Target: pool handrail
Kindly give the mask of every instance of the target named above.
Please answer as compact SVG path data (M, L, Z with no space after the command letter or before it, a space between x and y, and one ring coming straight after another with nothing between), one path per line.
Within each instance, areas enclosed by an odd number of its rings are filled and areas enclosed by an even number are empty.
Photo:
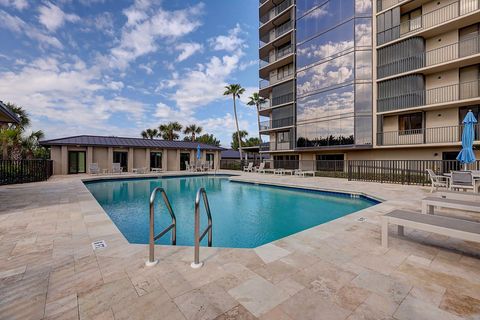
M155 259L154 255L155 239L156 241L172 229L171 237L171 241L172 245L176 245L176 217L170 203L167 195L165 191L162 187L157 187L152 191L149 202L150 214L150 224L149 247L149 258L146 262L146 266L153 266L158 263L158 259ZM167 208L172 219L172 223L170 225L157 235L155 235L154 224L154 204L157 192L161 193L163 200Z
M194 262L190 263L192 268L199 268L203 266L203 262L199 262L199 257L200 243L207 233L208 231L208 247L212 247L212 222L211 213L208 200L207 193L203 187L198 190L196 195L195 204L195 208L194 212L195 216L194 239L195 243L194 254ZM200 236L200 202L202 197L203 199L208 220L208 226Z

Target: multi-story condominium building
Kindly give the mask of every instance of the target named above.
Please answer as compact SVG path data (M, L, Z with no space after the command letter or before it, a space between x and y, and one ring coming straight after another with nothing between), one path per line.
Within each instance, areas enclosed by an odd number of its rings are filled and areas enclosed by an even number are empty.
M452 159L459 153L462 129L461 121L469 109L478 117L480 112L480 0L404 0L296 0L260 0L260 49L260 95L267 100L260 108L260 114L269 119L261 122L261 132L264 142L262 149L278 160L372 159ZM477 125L476 138L480 137L480 130Z

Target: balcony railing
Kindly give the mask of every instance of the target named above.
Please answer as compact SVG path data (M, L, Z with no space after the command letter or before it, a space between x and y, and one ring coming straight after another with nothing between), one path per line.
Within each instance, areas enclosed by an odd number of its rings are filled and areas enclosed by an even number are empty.
M291 44L290 46L280 49L282 50L277 50L277 51L274 55L265 57L260 59L260 68L262 68L292 53L293 53L293 47Z
M470 13L480 8L479 4L480 2L479 0L460 0L432 11L410 20L402 22L400 25L400 32L401 36L416 31L423 29L427 29L434 26L444 23L448 21L456 18Z
M477 54L480 53L480 36L477 36L467 39L448 45L414 55L384 65L378 66L378 72L379 78L381 78L422 68L436 65Z
M260 36L259 47L261 48L267 44L283 35L293 29L293 24L291 20L275 28L273 37L270 36L270 32L262 36Z
M382 132L377 134L377 144L382 146L399 145L433 144L440 143L452 143L461 141L463 130L463 125L459 125L455 126L450 126L430 128L426 128L411 130ZM474 127L475 137L477 141L480 139L480 125L476 124Z
M285 127L294 125L293 124L293 117L287 117L285 118L264 121L263 120L260 124L260 130L268 130L272 129Z
M273 15L272 15L271 11L261 17L260 18L260 26L264 25L265 24L271 20L275 18L282 13L289 7L292 5L292 0L285 0L274 8Z
M262 89L266 88L266 87L270 86L270 81L266 80L264 80L264 79L260 81L259 84L259 88Z
M444 103L476 98L480 97L480 80L476 80L474 81L466 82L434 88L424 91L423 90L412 92L397 96L391 97L381 98L377 100L377 108L379 112L385 112L405 109L415 107Z
M381 1L377 1L377 12L379 12L385 10L394 6L403 1L405 0L379 0Z
M276 106L291 103L293 102L293 97L294 97L293 93L289 93L276 97L274 97L270 100L267 99L265 102L259 105L259 109L262 110L266 110Z

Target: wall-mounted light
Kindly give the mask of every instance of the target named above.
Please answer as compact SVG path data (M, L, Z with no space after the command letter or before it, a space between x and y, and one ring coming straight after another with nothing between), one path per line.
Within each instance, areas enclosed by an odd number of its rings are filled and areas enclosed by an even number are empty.
M434 157L437 157L438 155L438 153L434 153Z

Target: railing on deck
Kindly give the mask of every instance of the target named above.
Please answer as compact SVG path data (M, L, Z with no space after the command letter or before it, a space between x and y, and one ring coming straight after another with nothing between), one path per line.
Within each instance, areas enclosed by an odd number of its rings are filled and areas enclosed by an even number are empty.
M17 161L13 160L0 160L0 185L34 182L47 180L53 173L53 160L21 160Z
M440 174L448 173L455 170L460 170L464 168L462 164L455 160L281 160L269 159L265 161L265 168L278 169L276 168L291 169L300 169L306 171L315 171L315 176L326 177L345 178L352 181L364 181L384 183L409 184L425 185L430 184L430 181L426 169L432 169L435 173ZM247 166L249 162L253 162L255 167L259 165L259 159L244 161L236 160L221 160L220 169L239 170L243 170L243 166ZM467 170L480 170L480 159L473 164L467 166Z

